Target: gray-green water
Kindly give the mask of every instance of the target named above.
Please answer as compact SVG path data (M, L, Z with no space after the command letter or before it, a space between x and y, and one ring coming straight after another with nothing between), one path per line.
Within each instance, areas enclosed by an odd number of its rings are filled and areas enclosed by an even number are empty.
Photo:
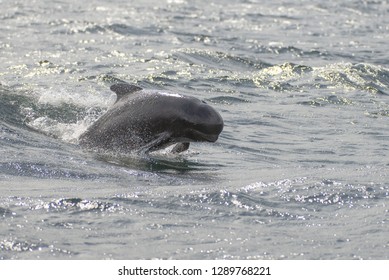
M387 48L389 40L389 3L385 1L220 1L12 1L2 0L0 15L0 259L148 259L152 258L197 259L387 259L389 255L389 168L388 164L389 132L389 58ZM77 137L115 101L115 95L109 91L109 85L118 78L148 88L169 90L197 97L210 103L224 116L225 128L216 144L195 144L179 157L163 151L148 157L117 157L90 153L77 147Z

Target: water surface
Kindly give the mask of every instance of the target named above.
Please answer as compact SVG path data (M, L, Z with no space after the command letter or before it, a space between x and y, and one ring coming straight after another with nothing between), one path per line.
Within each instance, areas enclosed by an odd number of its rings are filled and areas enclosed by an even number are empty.
M389 243L388 211L389 185L388 171L389 61L387 46L389 35L389 3L385 1L341 1L325 3L321 1L181 1L177 0L129 2L125 1L14 1L2 0L0 15L0 227L0 259L364 259L388 259ZM193 144L187 152L176 156L163 151L147 156L121 156L95 154L81 149L77 144L78 136L113 104L116 98L108 86L121 79L146 88L168 90L200 98L215 107L224 118L225 128L217 142Z

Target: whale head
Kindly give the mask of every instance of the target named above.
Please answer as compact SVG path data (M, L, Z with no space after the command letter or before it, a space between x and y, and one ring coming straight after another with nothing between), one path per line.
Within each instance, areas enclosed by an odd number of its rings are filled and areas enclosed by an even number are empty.
M190 97L185 97L177 114L178 117L174 120L172 131L172 138L178 142L215 142L218 138L224 127L224 123L220 114L211 106L196 98Z

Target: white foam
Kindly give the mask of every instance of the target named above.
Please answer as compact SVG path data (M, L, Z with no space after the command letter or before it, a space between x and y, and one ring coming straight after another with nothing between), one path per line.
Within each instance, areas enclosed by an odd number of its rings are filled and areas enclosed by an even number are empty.
M40 117L26 124L29 126L44 133L45 134L62 140L69 143L77 143L79 136L87 129L90 124L86 120L81 120L75 123L62 123L52 119L48 117Z
M50 89L44 90L38 92L39 98L38 102L42 104L60 105L64 103L69 104L73 104L78 106L95 107L108 107L114 102L115 96L109 92L110 93L100 92L95 92L88 88L89 93L84 92L83 89L75 88L77 89L55 88ZM109 98L107 98L107 94L111 94Z
M88 88L84 89L76 88L62 88L59 86L48 89L44 89L36 92L39 104L47 105L48 104L56 107L60 107L64 104L72 104L81 108L85 107L86 115L74 122L68 123L56 118L54 119L47 116L39 116L38 118L32 108L24 108L23 113L26 113L26 124L31 127L43 133L70 143L77 143L79 137L103 112L101 108L107 108L112 105L112 104L116 98L116 96L110 92L94 92L95 90ZM100 108L97 114L95 108Z

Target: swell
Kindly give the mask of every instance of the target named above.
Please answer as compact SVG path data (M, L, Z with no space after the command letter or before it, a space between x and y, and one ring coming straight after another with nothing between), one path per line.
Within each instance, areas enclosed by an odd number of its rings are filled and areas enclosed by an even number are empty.
M173 194L169 192L160 193L156 191L152 195L139 193L133 196L123 195L117 195L111 200L127 209L142 209L148 212L163 215L173 211L178 215L185 215L189 212L195 212L201 221L215 220L231 223L238 221L250 224L271 224L284 221L308 223L310 221L326 220L331 218L333 212L351 209L359 209L382 208L382 202L388 198L388 186L377 184L350 184L328 179L317 180L304 177L305 178L287 179L270 182L256 182L240 188L206 189L195 189L190 192L180 192Z

